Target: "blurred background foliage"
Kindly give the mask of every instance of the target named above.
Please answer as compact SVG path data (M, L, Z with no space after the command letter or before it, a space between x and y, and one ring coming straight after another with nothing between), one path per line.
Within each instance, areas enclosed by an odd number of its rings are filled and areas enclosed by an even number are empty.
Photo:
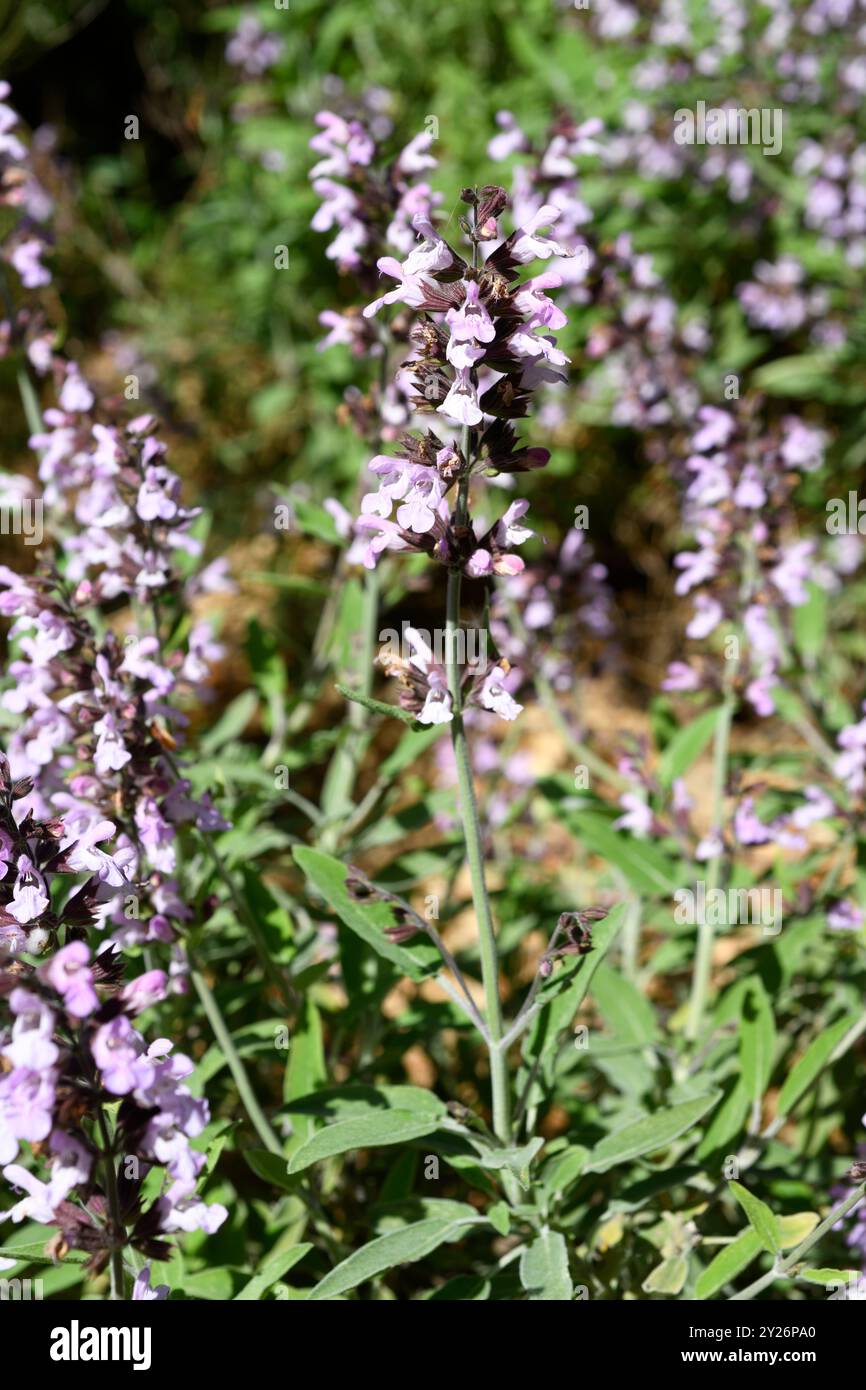
M289 491L349 499L365 452L336 413L344 391L366 371L342 349L320 354L319 312L356 302L350 277L341 277L309 223L318 202L308 181L314 113L323 106L375 105L392 126L395 153L432 118L439 122L432 182L453 220L458 188L504 176L486 153L499 109L513 110L529 135L540 139L557 109L625 129L636 96L636 66L648 60L647 25L663 11L658 3L640 5L640 24L620 40L600 37L598 18L556 0L483 0L471 5L414 0L291 0L287 7L180 2L155 8L148 0L3 5L0 52L18 107L54 157L51 190L58 200L56 279L63 287L69 346L108 394L134 369L141 376L143 404L158 411L172 431L175 462L214 512L213 549L228 549L240 574L274 568L273 503ZM832 426L838 440L830 461L842 489L864 460L862 387L866 346L861 274L802 227L805 182L790 169L797 142L838 129L838 114L806 100L785 102L785 148L779 159L745 147L755 180L745 202L732 202L722 181L655 176L633 166L588 168L582 187L600 244L628 229L639 251L648 251L678 306L706 318L713 344L695 367L705 401L720 401L727 372L768 393L767 418L792 408ZM582 387L601 368L585 356L587 332L600 311L591 304L576 315L567 340L575 387L568 425L555 431L552 469L564 486L530 482L533 510L554 540L579 501L590 504L594 549L607 566L623 612L628 675L648 693L677 640L675 625L661 621L672 599L667 557L676 542L677 502L663 476L649 471L639 435L610 421L609 399ZM734 292L759 260L794 254L844 308L848 339L832 351L816 348L805 333L781 340L748 328ZM765 105L779 100L777 75L760 50L734 54L711 76L696 76L691 57L717 34L718 16L690 3L691 50L669 102L663 89L646 98L669 125L674 106L716 96ZM280 61L260 79L247 80L224 59L227 36L250 13L283 40ZM826 79L844 51L844 32L820 38ZM807 479L802 502L824 509L824 480L819 489ZM4 409L17 421L13 379L5 372ZM321 557L292 551L294 568L317 568ZM289 248L289 270L273 267L278 245ZM140 138L125 139L125 121L135 114Z

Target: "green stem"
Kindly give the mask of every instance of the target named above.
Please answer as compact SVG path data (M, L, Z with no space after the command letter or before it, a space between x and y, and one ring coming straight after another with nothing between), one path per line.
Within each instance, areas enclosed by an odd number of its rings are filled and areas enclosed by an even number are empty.
M499 1046L504 1032L499 990L499 973L496 937L485 877L481 832L468 745L462 715L461 671L459 661L461 571L455 568L448 571L446 607L446 645L448 680L452 703L451 735L457 770L459 807L478 929L490 1065L494 1132L504 1145L511 1143L511 1101L505 1051ZM455 525L465 524L467 510L468 476L460 481L455 517ZM464 439L464 459L468 462L468 440Z
M698 937L686 1034L688 1040L694 1044L700 1034L709 987L714 939L714 928L705 909L698 927ZM713 815L712 832L722 833L723 805L727 774L729 740L735 702L733 694L728 691L725 695L715 732L714 746L713 793ZM720 852L710 860L707 876L707 902L711 901L711 894L718 888L724 854Z
M97 1108L97 1117L104 1150L104 1167L106 1190L111 1221L112 1234L125 1233L121 1217L116 1172L114 1164L113 1145L103 1109L100 1104ZM115 1301L124 1300L124 1282L123 1245L112 1246L110 1257L110 1300Z
M240 1098L252 1124L265 1148L276 1155L283 1156L282 1146L259 1105L243 1064L216 1000L198 967L191 966L191 978L217 1041L225 1056L227 1064L237 1087Z
M729 1301L748 1301L779 1278L785 1276L814 1245L843 1218L858 1205L866 1193L866 1183L860 1183L855 1191L835 1206L824 1220L782 1261L776 1261L770 1271L755 1281L744 1290L732 1296Z

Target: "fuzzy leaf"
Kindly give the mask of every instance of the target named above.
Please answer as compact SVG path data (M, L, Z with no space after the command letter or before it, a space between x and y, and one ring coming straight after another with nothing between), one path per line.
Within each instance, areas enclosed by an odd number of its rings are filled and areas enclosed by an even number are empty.
M710 1298L739 1274L755 1259L762 1249L761 1241L755 1231L750 1227L741 1232L732 1242L721 1249L702 1272L697 1281L695 1291L697 1299L701 1300Z
M393 1268L415 1262L427 1256L444 1243L462 1238L473 1225L481 1224L482 1220L473 1209L467 1205L464 1217L446 1216L429 1218L388 1233L374 1240L348 1257L326 1275L311 1291L308 1299L316 1301L338 1297L364 1282Z
M395 923L389 904L381 901L355 902L346 889L347 866L339 860L320 851L304 846L295 846L293 853L309 882L346 925L358 935L381 956L392 962L404 974L418 982L437 970L441 958L432 943L420 938L407 947L388 941L384 930Z
M691 1129L718 1100L719 1091L708 1094L672 1107L660 1113L646 1116L605 1137L591 1150L585 1172L603 1172L617 1165L626 1163L640 1156L662 1150L677 1137Z
M573 1286L568 1266L568 1251L564 1236L558 1232L547 1231L537 1237L523 1250L520 1260L520 1281L530 1301L571 1301L573 1294Z
M438 1119L398 1110L386 1110L379 1113L337 1122L317 1131L298 1148L292 1156L288 1168L290 1176L325 1158L355 1150L390 1145L422 1137L434 1131L438 1124Z
M781 1249L778 1225L775 1215L765 1203L737 1182L730 1181L730 1189L744 1211L763 1248L777 1255Z

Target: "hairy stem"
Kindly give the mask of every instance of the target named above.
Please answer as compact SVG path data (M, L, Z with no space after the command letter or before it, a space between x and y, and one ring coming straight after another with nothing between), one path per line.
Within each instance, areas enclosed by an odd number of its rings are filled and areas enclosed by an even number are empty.
M124 1229L121 1216L112 1141L103 1108L100 1104L97 1108L97 1117L104 1150L103 1164L105 1177L106 1192L111 1220L112 1233L123 1234ZM125 1295L124 1280L123 1245L112 1246L110 1258L110 1300L115 1301L124 1300Z
M705 910L702 921L698 924L698 937L686 1034L689 1041L694 1043L700 1035L709 987L714 939L714 929ZM713 818L712 831L722 833L723 805L727 773L729 741L734 708L734 696L728 691L725 695L715 732L714 744L713 793ZM711 901L711 894L718 888L724 854L720 852L710 860L707 873L707 901Z
M462 714L461 670L458 658L459 650L461 571L455 567L448 572L446 607L446 645L448 680L452 703L451 736L457 770L459 808L478 930L490 1066L494 1133L506 1145L511 1142L510 1092L505 1051L499 1046L503 1033L503 1022L499 991L499 973L496 937L485 877L481 831L468 745ZM457 526L465 524L468 495L468 476L460 481L455 519ZM468 430L464 430L464 460L469 458Z
M259 1104L218 1004L203 975L197 967L191 966L191 978L215 1037L224 1054L245 1110L264 1147L274 1154L283 1155L282 1145L272 1129Z

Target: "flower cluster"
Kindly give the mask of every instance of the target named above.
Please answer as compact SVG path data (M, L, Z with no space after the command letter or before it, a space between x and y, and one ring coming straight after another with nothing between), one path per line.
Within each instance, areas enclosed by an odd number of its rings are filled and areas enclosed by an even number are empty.
M360 118L347 118L325 109L314 118L321 129L309 142L319 159L309 174L320 203L311 226L318 232L337 231L325 254L345 273L350 273L368 284L375 273L376 260L389 251L406 256L414 243L412 219L418 214L429 216L441 199L425 181L415 182L416 176L436 167L437 161L430 151L434 139L429 131L420 132L390 163L385 163L379 146Z
M597 119L578 124L565 114L558 117L539 146L532 145L510 112L502 111L496 116L502 132L491 141L487 152L498 161L520 154L512 179L515 216L525 221L546 204L560 208L563 230L578 252L573 259L554 266L562 281L561 301L603 310L604 317L594 322L587 340L587 357L603 365L591 380L590 391L611 400L611 423L633 427L643 432L692 417L700 400L693 381L695 353L708 349L707 327L698 316L682 323L677 306L654 268L650 256L636 253L630 236L624 232L611 244L600 244L592 226L593 214L581 195L579 165L584 158L615 165L624 158L617 142Z
M11 90L8 82L0 81L0 205L13 211L14 221L3 237L0 255L5 263L11 266L25 289L35 289L50 283L51 275L42 258L51 247L47 226L53 210L52 200L33 172L28 149L15 132L20 119L6 100ZM8 343L11 325L4 322L0 348Z
M27 1194L0 1219L31 1220L59 1227L52 1253L71 1246L91 1252L90 1269L101 1270L113 1250L129 1244L151 1257L164 1258L168 1248L155 1237L179 1230L216 1230L227 1214L221 1206L208 1207L196 1196L196 1181L205 1159L189 1145L208 1123L208 1107L182 1084L193 1065L163 1038L148 1046L131 1019L165 997L168 981L163 970L149 970L124 984L122 962L114 946L106 945L94 958L83 937L94 915L94 902L102 881L124 883L123 855L109 856L98 844L115 832L110 823L78 835L64 819L42 822L13 804L27 795L30 783L13 781L7 759L0 754L0 850L3 854L0 911L3 948L0 990L12 1022L0 1030L0 1160L6 1180ZM98 1184L100 1160L112 1163L119 1154L128 1160L117 1180L116 1203ZM163 1165L167 1181L156 1200L144 1211L141 1188L150 1167ZM23 1142L48 1159L49 1179L43 1182L17 1162ZM59 875L87 873L85 884L72 888L61 911L52 904L52 885ZM17 951L41 952L55 942L63 925L67 942L36 967L15 958ZM102 1111L122 1097L113 1136L108 1136ZM75 1190L80 1204L68 1200Z
M118 425L114 411L101 407L78 366L56 354L36 292L40 283L22 275L18 307L4 329L4 341L26 354L28 368L53 385L57 399L32 437L50 539L30 575L0 566L0 615L11 620L11 682L0 701L16 723L0 763L0 990L10 1021L0 1024L0 1156L7 1180L27 1194L9 1213L15 1222L28 1217L59 1227L54 1252L71 1245L89 1251L96 1271L128 1245L161 1259L168 1249L156 1236L180 1230L214 1230L226 1216L223 1208L206 1208L195 1193L204 1158L190 1147L208 1121L208 1107L182 1084L193 1065L162 1038L149 1047L131 1020L185 984L186 959L177 937L192 914L175 871L179 826L226 827L207 797L195 800L171 753L182 744L185 719L177 701L202 688L218 650L208 625L195 622L164 650L163 620L176 621L198 596L225 583L221 564L195 574L201 546L193 531L198 513L185 508L151 416ZM149 970L125 982L119 947L144 941L172 943L170 971ZM46 1183L15 1161L27 1141L51 1169ZM145 1211L142 1187L149 1168L162 1165L167 1179ZM110 931L93 956L85 938L97 926ZM26 181L27 150L11 148ZM112 1127L103 1112L122 1100ZM131 1161L114 1173L120 1154Z
M449 494L476 474L510 474L544 467L549 451L519 444L511 421L526 414L531 393L543 382L561 380L567 359L552 335L566 320L545 292L560 282L553 272L517 284L520 267L536 259L570 254L542 231L559 219L556 207L544 207L492 250L481 267L472 267L450 247L424 215L414 219L423 242L401 263L384 257L379 268L399 283L363 311L370 317L388 303L401 302L417 310L418 319L410 334L412 354L405 366L413 381L415 411L440 414L446 422L474 432L469 457L457 442L445 442L430 429L422 436L404 434L397 456L378 456L369 464L380 485L363 499L358 527L374 533L363 562L372 567L385 550L421 551L474 577L519 573L524 563L510 551L533 533L521 522L529 504L516 500L498 522L473 524L451 509ZM505 191L491 186L478 197L468 189L465 197L475 206L474 245L498 238L498 218L506 204Z
M433 725L450 722L453 717L453 706L445 664L436 660L433 650L416 629L407 626L403 631L412 655L406 660L390 657L385 663L385 674L398 679L401 687L399 701L401 707L414 713L421 724ZM512 693L521 682L521 672L504 659L491 665L481 661L464 665L461 674L461 705L489 710L508 722L515 719L523 708L514 699Z
M787 608L797 607L808 601L807 578L823 576L815 567L816 541L794 536L791 496L800 474L818 469L823 460L825 433L792 416L785 419L779 431L768 431L751 419L745 401L738 412L711 406L701 407L685 464L684 523L696 538L699 548L678 553L673 562L680 572L675 585L678 594L694 593L694 612L685 632L689 638L703 641L725 622L733 623L746 644L745 663L734 663L744 674L746 698L758 715L767 716L774 711L773 693L785 650L785 635L777 623ZM663 688L673 691L697 690L714 676L707 669L702 674L691 661L673 662Z

